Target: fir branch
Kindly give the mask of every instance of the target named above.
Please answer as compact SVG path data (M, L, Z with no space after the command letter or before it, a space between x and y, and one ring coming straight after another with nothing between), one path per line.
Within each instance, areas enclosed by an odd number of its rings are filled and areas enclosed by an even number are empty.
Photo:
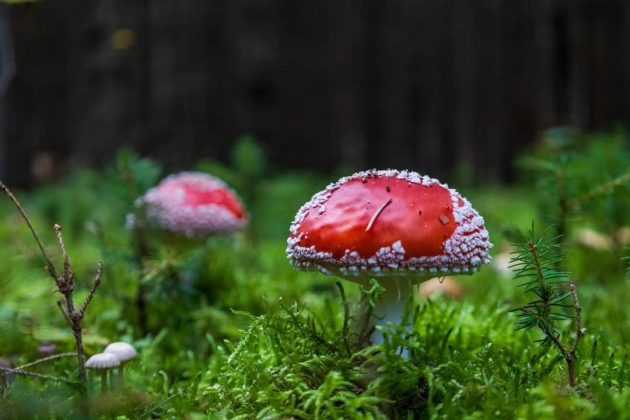
M545 239L544 232L540 237L536 237L534 231L533 223L527 236L520 233L512 234L510 239L516 249L510 265L515 271L514 278L523 281L519 286L523 288L526 293L530 293L536 296L535 300L529 302L525 305L511 310L517 312L516 330L527 329L537 327L543 332L544 338L540 340L543 345L552 345L564 359L567 364L569 377L569 382L572 387L576 386L577 376L577 350L586 331L582 323L582 310L579 302L576 285L568 280L568 273L558 268L563 260L560 252L559 237ZM561 339L561 334L555 322L569 320L575 324L576 332L575 340L571 346L564 344ZM570 308L574 310L574 315L569 314L565 310ZM571 296L571 303L566 302Z
M616 188L621 187L626 185L630 185L630 172L626 172L626 173L612 179L591 189L589 191L573 200L570 204L570 209L575 209L579 208L586 203L591 200L599 196L607 194L615 190Z

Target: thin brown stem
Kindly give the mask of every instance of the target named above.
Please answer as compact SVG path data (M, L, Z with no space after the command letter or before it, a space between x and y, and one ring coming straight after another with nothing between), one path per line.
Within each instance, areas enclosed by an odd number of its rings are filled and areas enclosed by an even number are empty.
M78 365L78 371L79 381L85 388L87 385L87 375L85 365L85 355L83 345L82 329L81 325L82 315L75 309L72 294L68 293L66 296L66 305L71 323L71 327L75 341L76 347L76 353Z
M72 293L75 287L75 275L73 271L71 266L69 257L66 251L62 233L62 229L60 225L56 224L55 223L54 227L63 259L63 276L58 278L57 282L60 290L65 296L65 289L68 289Z
M572 298L574 305L576 325L576 336L575 340L571 349L571 353L575 353L577 350L581 341L586 334L586 328L584 328L581 313L582 313L582 309L580 305L577 293L577 288L574 282L569 285Z
M538 277L543 287L546 287L545 278L538 256L538 249L536 244L532 242L530 242L528 246L529 246L529 251L532 257L537 274Z
M583 326L581 314L582 311L577 293L577 288L575 283L571 283L569 286L574 305L576 328L576 337L572 347L568 354L565 357L568 368L569 380L571 387L575 387L577 384L577 377L578 371L577 363L578 359L577 354L577 350L581 341L586 334L586 330Z
M16 369L23 369L34 366L39 364L57 360L59 359L72 357L76 357L76 353L62 353L50 356L36 360L20 366L16 367Z
M582 195L571 202L569 207L573 209L581 207L585 203L598 196L608 193L612 191L616 188L630 183L630 172L621 175L602 184Z
M547 286L545 276L539 258L537 245L533 242L530 242L528 246L529 246L529 251L532 257L532 261L533 261L542 290L546 292ZM546 298L542 299L543 303L543 314L546 318L550 311L549 304L549 300Z
M41 254L45 262L46 269L52 278L57 279L57 274L54 265L51 260L46 251L43 244L32 223L28 215L17 199L6 185L0 181L0 187L13 203L16 207L30 230L37 244Z
M83 318L86 312L87 308L92 301L93 297L101 283L102 277L104 270L104 265L102 261L98 261L97 270L96 275L91 288L80 310L81 318Z
M69 278L74 277L74 273L73 273L71 265L69 256L67 253L65 245L62 234L62 229L60 225L56 224L53 226L57 236L60 249L62 254L64 271L64 277Z
M22 376L27 376L43 380L58 382L63 383L70 385L74 387L81 387L80 383L63 378L54 376L41 374L23 370L18 368L10 368L0 367L0 371L8 373L11 373Z
M63 258L64 266L63 276L57 278L57 284L60 292L63 294L65 303L65 311L70 321L70 325L72 330L75 341L78 366L78 371L79 381L82 385L82 392L85 393L87 389L87 375L85 365L85 356L83 344L81 321L83 317L82 313L76 309L73 298L75 288L74 273L70 264L70 261L66 251L61 228L59 225L55 224L54 228L56 233Z

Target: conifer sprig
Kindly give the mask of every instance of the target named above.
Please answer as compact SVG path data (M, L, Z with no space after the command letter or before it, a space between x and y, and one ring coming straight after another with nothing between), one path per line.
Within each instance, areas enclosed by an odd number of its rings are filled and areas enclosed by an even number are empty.
M514 279L521 281L520 287L524 289L525 293L533 294L535 299L520 307L512 310L518 312L516 326L518 330L537 327L543 332L544 336L540 341L543 345L552 345L560 353L567 363L570 385L575 386L577 382L577 351L580 342L586 331L582 324L581 308L579 302L576 285L569 280L569 273L559 268L563 260L558 237L545 238L545 233L539 236L535 235L533 223L527 235L520 232L511 232L510 239L515 249L510 267L514 269ZM572 345L565 344L562 340L562 334L558 328L557 322L570 320L576 329L576 335Z

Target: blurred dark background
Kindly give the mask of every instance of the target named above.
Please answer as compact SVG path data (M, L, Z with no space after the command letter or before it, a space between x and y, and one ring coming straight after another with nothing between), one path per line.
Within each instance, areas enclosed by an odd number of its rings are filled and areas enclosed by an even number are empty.
M122 145L159 160L172 168L183 168L203 158L226 160L237 137L249 133L263 145L274 168L331 171L338 168L395 167L413 169L439 177L457 172L475 182L503 182L512 180L512 159L536 139L539 130L560 125L599 130L630 121L630 1L618 0L326 0L176 0L79 0L20 2L0 3L3 81L7 82L0 103L0 175L14 185L29 186L38 167L48 165L61 173L80 165L99 166L109 163ZM12 78L10 57L13 50L16 71Z

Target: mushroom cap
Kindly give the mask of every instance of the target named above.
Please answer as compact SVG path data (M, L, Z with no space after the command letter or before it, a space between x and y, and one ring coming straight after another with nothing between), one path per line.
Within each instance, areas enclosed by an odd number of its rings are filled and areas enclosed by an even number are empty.
M123 363L129 361L137 356L137 352L134 347L130 344L123 342L116 342L108 345L103 352L107 354L113 354L119 361Z
M114 354L108 353L100 353L92 356L85 362L85 367L89 369L94 369L98 370L109 369L120 366L120 361Z
M410 277L418 282L436 276L476 272L481 265L490 261L489 251L492 246L483 219L458 192L435 179L409 171L387 170L368 170L341 179L315 195L300 208L290 228L287 250L287 255L294 267L304 270L315 270L352 279L380 276Z
M197 172L183 172L166 177L158 186L149 190L136 204L146 207L148 219L163 229L190 237L231 233L246 226L248 221L248 217L243 205L235 192L219 179L208 174Z

